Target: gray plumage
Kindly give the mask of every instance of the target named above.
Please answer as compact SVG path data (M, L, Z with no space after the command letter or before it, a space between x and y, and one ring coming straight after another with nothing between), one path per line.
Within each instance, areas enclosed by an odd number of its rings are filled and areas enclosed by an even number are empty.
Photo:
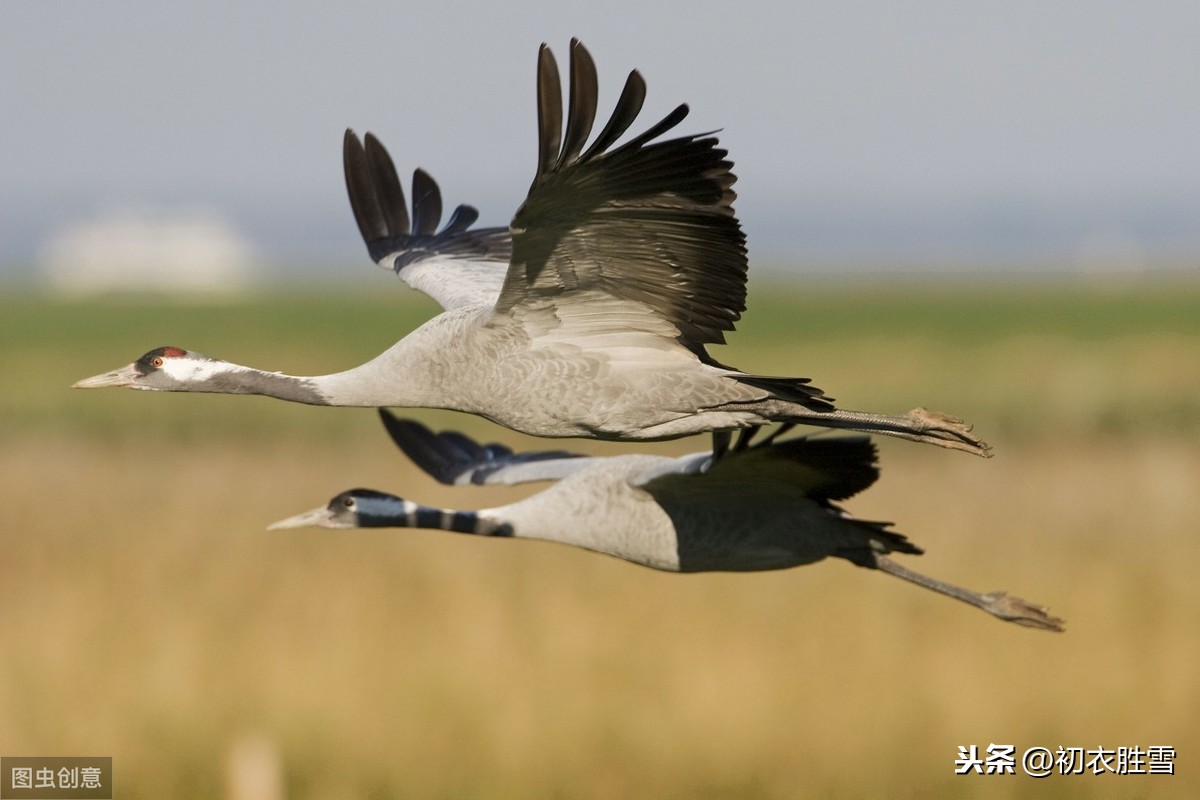
M750 375L715 361L705 347L722 342L745 308L746 241L732 207L734 174L714 135L701 134L658 140L687 116L682 104L654 126L618 145L641 111L646 89L640 74L631 72L608 122L588 147L599 94L594 63L582 45L572 40L569 103L564 131L562 94L557 63L544 44L538 60L539 156L534 180L508 231L470 228L476 210L461 205L439 232L442 204L437 184L421 170L414 175L411 217L393 162L370 134L363 144L348 130L344 143L344 165L352 209L373 258L440 302L446 310L374 359L356 368L330 375L298 377L252 369L177 348L158 348L127 367L78 382L76 387L124 386L149 390L259 394L310 404L447 408L476 414L534 436L653 440L788 421L886 434L986 455L988 447L958 419L918 409L900 417L839 409L807 379Z
M756 446L745 442L718 461L706 452L675 458L645 455L579 457L563 453L515 453L500 445L481 445L455 432L434 433L418 423L381 412L392 438L423 469L445 484L507 484L552 480L552 486L519 502L475 512L432 508L375 490L357 489L337 495L328 505L272 524L273 529L316 525L331 528L388 527L424 527L476 534L547 540L576 546L661 570L681 572L770 570L810 564L828 557L843 558L859 566L878 569L979 608L1002 619L1047 630L1062 630L1062 622L1040 607L1002 592L980 594L910 571L888 558L891 553L918 555L923 551L883 523L855 519L835 504L870 486L878 477L875 448L866 437L768 438Z

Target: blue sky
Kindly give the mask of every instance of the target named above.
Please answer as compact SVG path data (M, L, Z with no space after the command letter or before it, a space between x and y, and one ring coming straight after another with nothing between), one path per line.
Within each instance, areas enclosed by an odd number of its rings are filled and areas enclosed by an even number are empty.
M545 40L563 57L572 34L588 45L600 70L602 109L610 107L629 68L640 68L649 85L647 119L686 100L693 113L681 130L721 129L739 175L739 209L754 260L818 268L852 263L901 264L1061 262L1108 251L1153 263L1200 260L1200 4L1185 2L912 2L908 3L498 2L179 3L143 0L95 2L4 3L0 23L0 275L21 275L56 229L116 208L216 213L243 230L271 262L307 266L364 259L341 184L340 141L345 127L375 131L389 147L402 172L422 165L440 181L447 204L469 202L479 207L484 224L506 224L529 184L535 157L534 69L537 46Z

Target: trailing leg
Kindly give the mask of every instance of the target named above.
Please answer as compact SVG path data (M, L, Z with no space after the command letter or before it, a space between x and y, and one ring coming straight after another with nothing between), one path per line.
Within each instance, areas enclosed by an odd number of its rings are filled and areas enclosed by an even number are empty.
M874 563L877 568L887 573L922 587L967 603L1003 620L1038 629L1060 632L1064 630L1064 621L1047 613L1047 609L1001 591L979 594L955 585L942 582L903 567L882 554L874 554Z
M991 447L980 438L971 433L971 427L958 418L921 408L914 409L903 416L886 415L848 410L815 411L791 403L776 401L765 408L774 420L821 426L896 437L962 451L989 458Z

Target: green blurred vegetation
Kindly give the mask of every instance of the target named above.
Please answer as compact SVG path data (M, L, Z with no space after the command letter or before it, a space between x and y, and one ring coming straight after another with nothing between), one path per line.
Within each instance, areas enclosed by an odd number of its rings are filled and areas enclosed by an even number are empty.
M726 347L713 348L718 359L748 371L809 377L847 408L898 412L920 404L967 418L990 437L1023 439L1133 433L1196 436L1200 429L1200 281L979 283L952 281L873 282L851 288L820 282L802 292L765 284L752 286L748 312ZM147 393L62 391L77 379L124 365L153 347L172 344L252 366L304 375L338 371L368 360L437 312L431 300L387 283L384 291L358 295L329 291L182 302L160 297L112 297L66 300L29 294L0 296L0 371L21 388L0 396L0 433L64 428L76 436L129 436L142 426L167 429L184 438L350 436L364 415L355 409L321 413L260 398L162 397Z
M810 376L846 407L895 412L920 404L968 417L997 449L989 461L900 441L881 441L882 480L848 506L863 518L888 519L929 552L905 565L981 591L1000 588L1047 605L1069 625L1060 637L1000 623L968 607L840 562L754 575L666 575L560 546L407 531L266 533L264 526L356 485L392 490L431 504L475 508L514 500L514 489L438 487L397 456L370 410L311 408L260 398L69 390L72 381L123 365L155 346L174 344L254 366L305 375L339 370L370 358L435 312L433 304L394 285L368 296L334 291L188 302L152 297L61 298L0 294L0 486L0 749L4 754L113 755L120 798L230 798L229 765L248 749L281 778L291 800L387 797L523 798L1196 797L1200 585L1192 567L1200 557L1200 281L973 283L936 281L814 285L802 291L752 284L747 317L717 358L751 371ZM958 745L1173 746L1177 776L953 776ZM418 418L524 448L546 444L459 414L413 411ZM645 447L679 451L707 445L695 440ZM570 447L615 452L628 446L569 442Z

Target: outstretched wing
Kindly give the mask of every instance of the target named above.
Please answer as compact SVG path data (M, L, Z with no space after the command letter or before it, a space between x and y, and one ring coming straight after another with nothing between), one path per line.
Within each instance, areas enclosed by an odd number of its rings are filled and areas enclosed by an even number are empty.
M451 485L515 484L534 481L558 480L596 460L564 451L540 451L517 454L505 446L498 444L482 445L462 434L452 431L436 433L414 420L399 418L382 408L379 412L382 422L396 445L420 468L440 483Z
M503 316L526 304L570 304L574 296L594 297L596 292L646 307L678 328L680 342L705 358L704 344L722 342L744 310L747 264L745 238L733 209L735 175L715 136L700 134L653 142L686 118L688 107L682 104L658 123L615 149L610 149L635 120L644 102L646 86L638 71L630 73L610 120L585 151L596 113L598 91L595 65L585 48L574 39L571 44L569 108L564 132L561 88L557 63L546 44L540 49L538 69L539 152L537 171L526 200L512 220L512 258L494 314Z
M470 228L479 215L475 208L459 204L443 229L437 230L442 214L442 199L437 183L420 168L414 172L412 186L413 200L411 222L403 190L392 159L378 139L368 132L361 143L353 130L345 131L343 157L347 188L355 219L372 258L382 267L394 270L408 285L429 295L447 309L469 304L494 305L499 295L512 248L507 228Z
M781 441L772 435L760 443L734 452L716 462L711 473L726 471L735 473L741 478L782 482L803 489L810 498L825 503L847 499L871 486L878 478L877 449L867 436L803 436Z
M803 436L781 441L777 436L791 427L786 425L781 430L752 445L746 436L727 454L714 460L708 452L682 457L667 468L646 473L639 483L646 486L659 482L700 480L713 491L719 491L718 487L783 485L800 491L811 500L827 505L847 499L869 487L878 479L877 449L867 436Z

